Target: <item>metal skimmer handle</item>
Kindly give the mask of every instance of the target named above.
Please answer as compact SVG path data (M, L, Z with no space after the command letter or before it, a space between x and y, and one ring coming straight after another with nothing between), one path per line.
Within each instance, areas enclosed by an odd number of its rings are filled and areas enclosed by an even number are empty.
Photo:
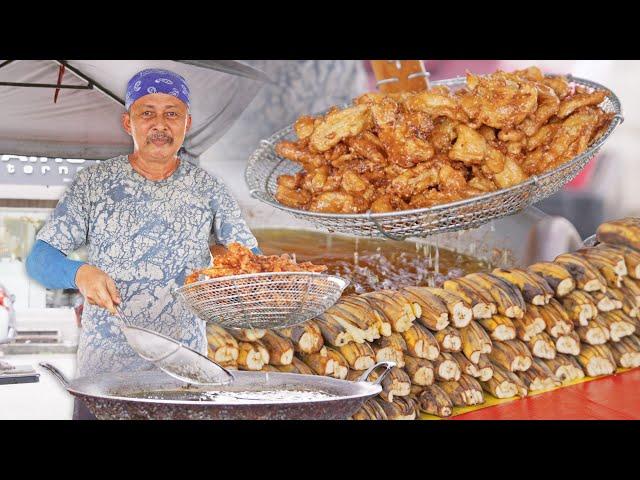
M116 305L115 307L116 313L114 316L125 326L131 326L130 322L127 319L124 315L120 306L121 305Z
M46 362L39 362L39 366L47 370L55 376L61 383L65 388L69 388L69 381L61 371L53 365Z
M367 382L379 385L394 366L395 367L397 363L390 361L383 361L374 365L368 369L359 377L358 382ZM371 382L368 379L368 378L372 372L380 367L384 367L385 369L379 377L375 381Z

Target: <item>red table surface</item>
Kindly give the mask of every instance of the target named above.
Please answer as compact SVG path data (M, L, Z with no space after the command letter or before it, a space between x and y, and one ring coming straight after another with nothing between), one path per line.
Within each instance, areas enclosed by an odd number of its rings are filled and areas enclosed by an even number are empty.
M621 420L640 419L640 368L595 380L574 385L531 397L459 415L451 418L453 420Z

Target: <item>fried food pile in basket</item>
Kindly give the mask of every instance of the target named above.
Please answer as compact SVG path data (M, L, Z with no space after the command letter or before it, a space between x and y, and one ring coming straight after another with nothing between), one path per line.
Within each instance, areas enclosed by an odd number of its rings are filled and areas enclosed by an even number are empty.
M277 154L301 165L303 170L294 175L279 175L276 200L292 208L319 212L342 213L386 212L434 206L513 186L532 176L552 169L583 152L606 131L613 116L599 107L607 95L607 91L591 91L581 86L571 84L563 77L546 78L537 67L510 73L499 71L483 77L468 73L466 87L454 92L443 86L435 86L423 92L390 94L368 93L355 99L353 106L342 109L334 107L322 117L301 116L294 125L298 141L280 141L275 148Z
M256 255L247 248L238 243L229 244L225 253L214 257L212 266L192 273L185 280L185 285L209 278L215 278L234 275L270 272L324 272L328 268L323 265L315 265L310 262L297 263L288 254L266 256L262 255Z

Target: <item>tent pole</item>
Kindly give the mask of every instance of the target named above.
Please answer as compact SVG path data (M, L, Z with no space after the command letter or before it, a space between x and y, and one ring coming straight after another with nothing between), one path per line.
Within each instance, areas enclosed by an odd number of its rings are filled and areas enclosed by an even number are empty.
M62 60L55 60L53 61L63 66L69 70L77 76L83 80L87 81L90 87L95 89L99 91L124 107L124 101L112 92L101 85L75 68L69 65L66 61Z
M15 61L16 60L7 60L1 63L0 64L0 68L2 68L7 65Z
M68 85L48 84L34 83L12 82L8 82L0 81L0 86L28 87L33 88L69 89L75 89L84 90L93 89L93 86L77 85Z

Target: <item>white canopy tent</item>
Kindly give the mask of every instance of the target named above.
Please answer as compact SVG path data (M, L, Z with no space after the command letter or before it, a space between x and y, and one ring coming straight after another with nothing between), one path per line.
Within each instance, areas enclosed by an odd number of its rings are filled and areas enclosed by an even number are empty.
M166 68L184 76L191 90L192 127L185 140L183 156L192 160L196 159L223 135L249 104L268 77L260 71L238 61L195 60L0 60L0 154L29 155L70 158L103 159L130 152L132 147L132 140L121 128L120 119L123 112L126 83L136 72L146 68Z

